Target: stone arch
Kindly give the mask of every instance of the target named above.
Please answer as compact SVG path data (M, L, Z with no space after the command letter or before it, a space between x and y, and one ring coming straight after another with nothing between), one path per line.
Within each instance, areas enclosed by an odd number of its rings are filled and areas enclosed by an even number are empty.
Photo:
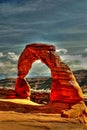
M25 77L28 73L31 67L32 67L32 63L36 61L37 60L42 60L40 61L44 63L50 68L52 79L52 83L50 97L50 102L61 102L76 103L82 100L83 100L83 95L80 87L76 81L76 80L72 72L68 66L64 63L62 62L61 58L57 55L55 46L54 45L50 45L37 43L32 43L34 44L27 45L23 52L22 53L19 58L18 65L18 77L16 81L16 85L15 89L17 94L23 98L26 98L30 96L30 87L28 83L26 82Z

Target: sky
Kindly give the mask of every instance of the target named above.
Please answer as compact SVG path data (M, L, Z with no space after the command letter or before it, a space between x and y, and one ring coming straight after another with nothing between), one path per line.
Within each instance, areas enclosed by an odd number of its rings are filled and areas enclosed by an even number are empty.
M30 44L34 42L36 43L38 42L48 44L52 44L56 46L56 51L58 55L62 58L63 62L64 62L70 67L72 71L82 69L87 69L87 0L0 0L0 79L3 78L12 77L17 76L17 65L19 56L27 44ZM29 77L36 76L46 76L50 75L50 69L39 61L37 61L32 65L32 69L29 71L28 75Z

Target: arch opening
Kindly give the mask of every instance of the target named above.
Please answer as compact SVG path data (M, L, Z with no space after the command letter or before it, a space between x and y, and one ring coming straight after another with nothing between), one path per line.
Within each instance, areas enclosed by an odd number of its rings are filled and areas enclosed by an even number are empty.
M46 64L42 63L41 60L36 60L32 65L32 66L28 73L26 77L28 78L39 77L51 77L51 72L49 68Z

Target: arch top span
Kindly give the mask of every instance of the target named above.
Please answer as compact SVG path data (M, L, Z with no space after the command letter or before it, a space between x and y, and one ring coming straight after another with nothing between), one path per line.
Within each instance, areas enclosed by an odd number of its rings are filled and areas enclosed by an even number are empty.
M51 92L50 97L50 102L58 102L58 101L71 103L75 103L80 101L83 100L83 96L82 91L75 78L72 72L68 66L64 63L62 61L60 57L60 56L57 55L56 51L56 47L53 45L44 44L38 43L32 43L34 44L27 45L23 52L22 53L19 58L18 65L18 76L15 89L16 89L17 94L20 95L22 92L21 97L23 93L25 93L26 97L30 96L29 93L26 92L31 90L26 88L29 87L27 83L25 81L24 87L22 86L22 90L18 88L21 88L22 79L23 80L25 80L25 78L32 66L32 63L36 61L36 60L40 60L45 64L47 65L51 72L52 80ZM28 87L25 87L26 86ZM24 88L24 91L23 90Z
M44 44L38 43L39 44L35 43L33 43L26 46L26 48L27 48L31 49L29 48L36 50L42 50L55 51L56 49L57 48L53 45Z
M56 66L57 62L56 62L58 58L58 62L59 61L61 60L59 56L56 55L56 47L54 45L42 44L40 43L36 44L35 43L27 45L22 53L19 58L18 65L18 76L21 77L25 77L32 66L32 63L36 61L37 60L41 60L41 62L45 63L51 70L52 66Z

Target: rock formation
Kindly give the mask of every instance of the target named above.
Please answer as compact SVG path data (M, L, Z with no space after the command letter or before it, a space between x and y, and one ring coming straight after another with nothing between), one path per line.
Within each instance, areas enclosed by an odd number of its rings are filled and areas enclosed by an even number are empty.
M23 52L22 53L19 59L18 64L18 78L16 84L16 88L15 88L18 95L20 95L22 97L29 97L30 94L29 93L30 90L28 85L25 81L24 79L25 77L28 73L32 66L32 63L39 59L40 60L50 68L52 77L52 82L50 98L50 102L55 102L59 101L72 103L76 103L82 100L83 100L83 95L81 90L73 74L70 69L66 64L62 62L61 58L57 55L55 47L56 46L44 44L30 44L32 45L27 45ZM24 96L24 94L25 93L26 93L26 96ZM23 92L23 90L24 88L24 93ZM22 96L22 92L23 94L23 95ZM24 83L24 87L23 86ZM21 86L22 88L20 88Z
M16 87L15 88L16 92L20 98L30 99L30 94L31 94L30 90L30 86L29 85L26 81L26 80L21 78L17 78L16 81Z
M22 53L19 58L18 65L18 78L17 78L15 90L18 96L20 96L22 98L29 98L30 96L30 87L26 81L25 82L25 77L28 73L32 66L32 63L36 61L37 60L41 60L41 62L45 64L50 68L52 79L52 83L50 97L50 104L57 103L68 104L68 108L67 106L66 109L69 109L70 106L70 109L73 105L78 104L82 106L83 106L83 110L85 111L84 103L82 103L83 101L83 96L82 91L80 87L76 81L76 80L72 72L68 66L64 63L62 62L61 58L57 55L55 46L54 45L50 45L37 43L38 44L31 44L26 46L26 47ZM68 112L64 112L64 114L62 115L68 116ZM71 112L72 114L72 109L69 113ZM82 111L80 108L79 111ZM64 106L65 109L65 105Z

